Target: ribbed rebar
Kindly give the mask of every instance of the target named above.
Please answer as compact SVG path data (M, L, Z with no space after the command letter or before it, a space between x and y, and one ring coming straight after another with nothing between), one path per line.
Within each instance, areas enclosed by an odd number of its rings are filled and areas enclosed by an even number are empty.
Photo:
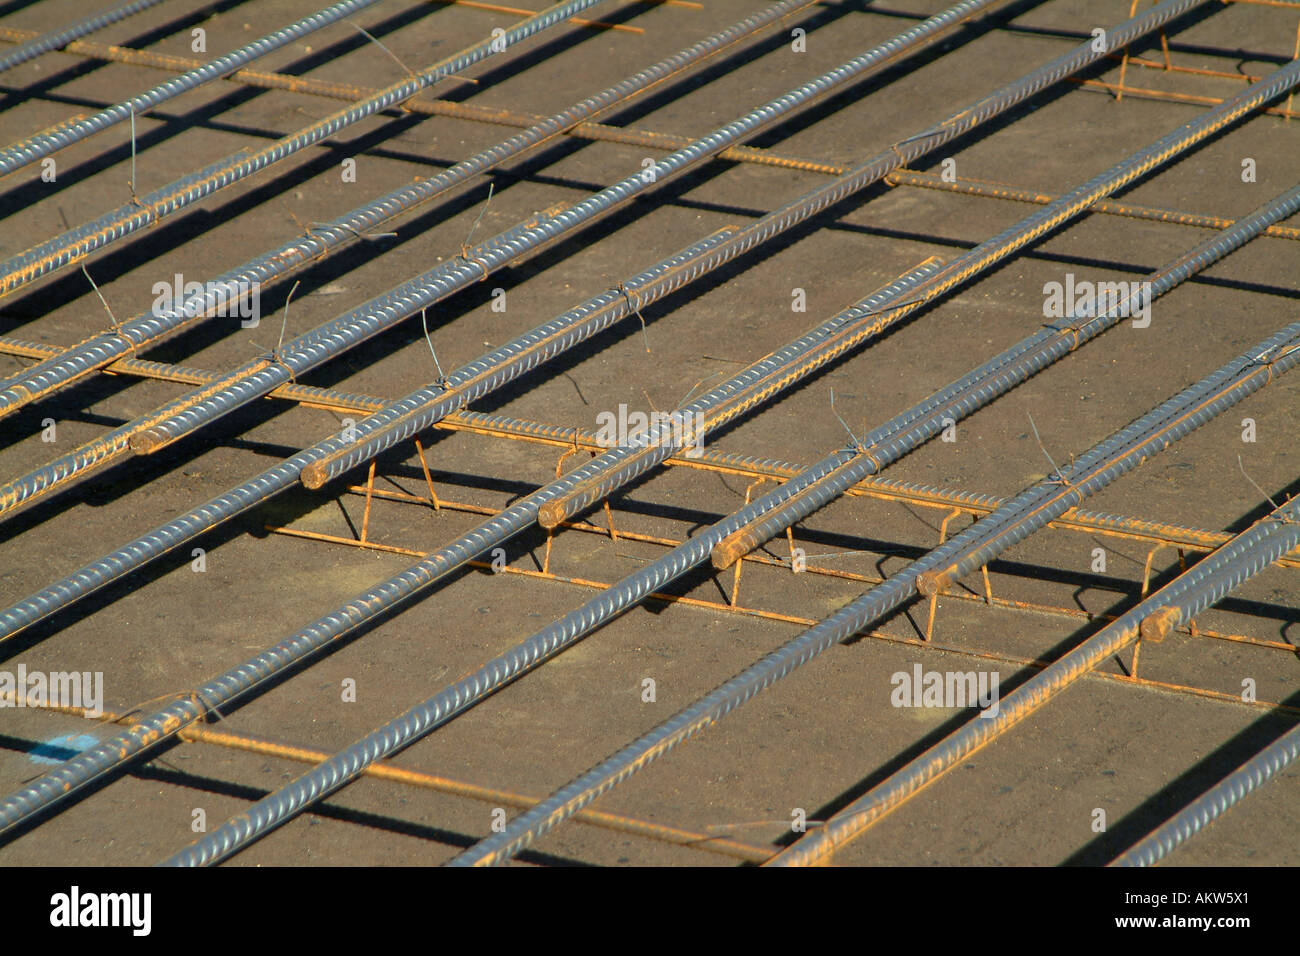
M206 531L295 484L304 466L351 444L351 428L345 428L219 497L149 533L0 613L0 644L27 627ZM449 413L509 382L582 332L584 319L593 319L592 309L578 308L510 342L452 373L464 387L446 394ZM124 453L132 436L147 418L116 429L0 488L0 506L13 510L35 496L46 494L53 483L100 466ZM708 250L727 235L725 228L629 279L634 286L649 287L662 281L670 285L691 269ZM209 394L229 389L229 376L223 375L207 382L193 394L199 401ZM624 301L613 301L608 310L596 314L593 322L624 314ZM270 363L264 359L246 372L255 375ZM171 405L153 415L171 414Z
M864 73L879 68L952 29L985 7L1007 0L964 0L951 8L756 109L666 157L557 214L506 239L471 258L444 263L356 309L286 348L277 362L255 375L245 376L227 392L216 393L198 404L177 400L177 413L132 436L131 447L142 454L154 451L219 418L359 343L362 329L366 337L481 280L501 268L544 245L554 243L603 218L642 193L659 188L710 161L720 149L771 127L795 110L828 95ZM563 127L557 123L552 133L557 135ZM630 297L618 291L608 295ZM428 390L420 397L429 401Z
M770 862L776 865L808 865L826 861L836 850L973 751L1035 711L1062 690L1137 639L1142 620L1175 603L1194 615L1214 604L1300 543L1300 526L1295 520L1300 502L1292 502L1240 534L1108 626L1000 700L996 715L977 717L901 769L832 818L825 826L805 836ZM1300 352L1294 352L1291 365Z
M1295 60L1246 90L1172 132L1056 200L1015 225L956 258L920 288L910 291L906 308L912 311L964 282L1082 212L1097 199L1133 181L1266 102L1300 83L1300 60ZM621 449L609 453L619 464L546 506L538 517L543 527L552 528L605 498L617 488L650 470L672 452L671 443L653 429L645 448ZM710 408L727 399L736 388L748 387L740 375L680 410L688 420L697 413L708 415ZM820 188L834 194L840 179ZM898 164L898 156L886 152L884 162ZM882 176L889 170L876 171L868 175ZM755 365L752 375L762 374ZM660 433L669 426L660 425Z
M288 26L264 36L228 54L95 114L0 149L0 176L7 175L118 123L128 120L134 114L139 115L185 92L226 75L244 65L313 32L374 4L378 0L342 0Z
M448 377L442 405L444 416L484 396L625 316L629 311L625 297L617 294L602 297L596 312L587 303L511 341L475 361L457 369ZM12 512L59 486L126 455L142 437L157 443L147 430L152 424L169 419L180 408L215 397L228 400L232 386L266 371L271 363L264 358L241 368L238 372L210 376L202 387L139 418L114 429L0 487L0 516ZM681 282L680 275L731 230L726 228L628 280L631 284L652 284L669 290ZM330 346L342 342L357 343L379 331L373 309L364 306L349 314L362 318L347 325L333 323ZM313 365L320 363L319 330L288 345L281 361L299 372L314 359ZM380 409L392 407L392 402L383 402ZM473 250L469 258L477 258L479 250ZM527 227L516 227L515 234Z
M1300 340L1300 323L1294 323L1100 443L1075 463L1064 484L1050 478L1040 482L909 565L837 612L674 716L508 824L505 830L485 839L451 861L452 865L486 865L504 862L550 829L660 756L838 642L842 642L916 595L916 582L923 573L983 546L992 534L1003 549L1042 526L1043 515L1064 513L1068 499L1080 500L1272 380L1273 376L1300 363L1300 351L1285 351ZM1271 373L1260 376L1256 358L1263 352L1275 356ZM975 719L973 725L991 725L1001 720L1010 698L993 720ZM813 838L820 839L836 824L834 819ZM924 766L925 756L908 766Z
M256 288L282 278L309 263L317 263L448 190L554 138L561 131L584 119L599 115L730 46L778 19L809 5L813 0L784 0L593 96L534 124L526 130L427 179L397 189L248 262L203 285L203 293L169 309L140 315L115 330L89 339L54 360L48 360L0 382L0 417L70 384L120 357L151 345L204 317L221 304L230 309L233 291Z
M1154 865L1255 790L1267 783L1300 755L1300 726L1297 726L1243 764L1112 862L1110 866L1133 867ZM1291 523L1300 521L1300 499L1289 507ZM1300 541L1300 523L1292 535Z
M36 37L0 56L0 72L6 71L45 53L61 48L68 43L150 8L163 0L133 0L114 8L88 17L55 31Z
M453 569L517 534L549 499L597 473L599 460L578 467L563 479L522 500L422 562L383 583L321 621L203 687L200 696L171 704L104 746L84 752L0 804L0 830L8 828L133 757L206 712L203 700L218 699L226 703L279 671L325 647L362 624L432 585ZM266 472L246 484L137 541L0 615L11 634L179 545L190 537L275 494L296 476L318 450L327 453L334 447L327 442ZM979 115L956 117L947 130L933 135L936 142L966 130L1006 106L1091 63L1101 54L1090 42L1032 74L995 102L980 101ZM1198 0L1168 0L1106 33L1117 49L1197 5ZM836 200L836 191L818 195L823 207Z
M510 28L502 38L489 38L365 100L339 111L254 152L239 151L80 226L78 226L0 263L0 296L7 295L46 274L79 261L95 251L243 179L374 114L398 104L435 83L499 52L504 42L506 48L605 0L571 0L529 18ZM374 0L346 0L337 7L351 7Z
M595 461L528 497L403 574L379 586L382 598L364 595L341 614L334 614L204 685L191 697L173 704L158 713L156 726L148 719L123 734L145 748L160 740L158 729L172 727L178 710L190 714L185 723L202 717L210 707L227 705L273 675L360 625L371 614L411 596L489 548L516 535L535 521L537 508L555 489L562 493L570 482L589 476ZM200 533L287 488L315 454L325 454L342 444L341 435L316 445L223 495L139 539L0 614L5 638L157 557L170 552ZM6 824L4 810L0 806L0 831L41 806L71 792L61 785L53 789L38 783L32 788L41 795L36 803L22 801L15 817ZM135 749L95 755L99 769L84 768L93 778Z

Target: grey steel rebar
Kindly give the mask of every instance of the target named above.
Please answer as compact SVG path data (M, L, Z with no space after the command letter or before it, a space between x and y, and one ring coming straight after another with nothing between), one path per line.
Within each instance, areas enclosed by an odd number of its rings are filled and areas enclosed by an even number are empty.
M487 39L373 95L251 153L241 150L80 226L78 226L0 263L0 296L7 295L46 274L81 260L91 253L243 179L374 114L398 104L443 79L497 53L504 41L506 48L604 0L568 0L563 4L524 20L507 30L504 37ZM345 0L340 7L369 2L374 0Z
M993 536L1004 549L1029 534L1075 503L1107 484L1300 362L1300 349L1286 351L1300 341L1300 323L1293 323L1092 448L1060 480L1042 480L841 609L581 776L451 861L451 866L503 863L550 829L657 758L835 644L844 641L918 593L915 585L921 574L982 547ZM886 782L810 836L814 842L839 832L837 822L871 803ZM1013 698L1032 695L1027 686L1006 699L994 719L976 718L961 731L977 733L1002 721ZM933 766L933 750L900 771ZM1272 373L1260 376L1260 354L1272 356ZM780 855L791 860L808 836ZM1131 612L1119 620L1132 621L1134 633L1142 618ZM1252 563L1260 561L1260 551L1249 548ZM1284 542L1274 561L1294 545Z
M938 124L905 139L826 184L791 201L748 226L715 252L712 268L726 262L875 183L900 166L917 159L1028 98L1036 92L1105 56L1086 43L959 111ZM432 391L424 397L424 407L408 406L369 418L358 426L356 446L321 462L304 474L304 483L314 488L371 459L374 455L430 426L436 420L438 395ZM653 450L642 450L625 470L609 473L598 485L586 488L571 502L551 502L540 517L543 525L550 528L661 461ZM1025 242L1063 220L1059 217L1080 212L1073 193L1030 218L1036 231L1027 234ZM1152 28L1153 23L1136 18L1105 32L1114 49L1133 41ZM969 267L974 261L969 254L954 262L948 274L952 282L945 286L934 285L934 296L974 273ZM1160 5L1149 12L1156 20L1167 21L1189 8ZM716 389L697 403L714 404L722 394ZM987 244L980 249L987 253L991 247ZM656 447L667 450L667 442ZM1004 255L1013 248L1005 246Z
M168 310L144 313L114 330L89 339L61 355L0 381L0 417L66 386L124 355L139 351L203 317L220 304L219 297L232 291L256 288L287 275L309 263L319 262L448 190L546 142L574 124L596 117L670 76L717 53L780 18L809 5L812 0L783 0L594 96L590 97L423 181L404 186L257 257L203 285L204 292Z
M1110 866L1133 867L1154 865L1247 796L1270 780L1300 755L1300 726L1297 726L1243 764L1112 862ZM1289 506L1291 523L1300 522L1300 498ZM1300 524L1296 524L1291 534L1300 541Z
M235 489L146 534L0 613L0 644L40 620L191 540L197 535L295 485L304 466L350 442L347 428L252 478ZM507 384L565 341L584 332L584 319L602 323L606 317L630 315L622 295L604 311L593 313L586 303L452 372L463 387L446 394L452 411ZM34 497L72 468L88 469L119 453L134 430L123 427L29 474L15 486L1 489L6 495ZM712 246L726 238L725 230L705 238L628 280L636 288L670 289L696 268ZM225 376L204 388L225 387Z
M430 587L448 573L497 544L510 539L536 518L540 505L603 468L599 459L578 467L565 478L522 500L424 561L369 591L362 598L203 688L226 703L273 674L318 651L377 615ZM334 446L327 442L293 458L131 544L0 614L8 636L167 552L205 530L274 495L296 476L318 450L328 453ZM40 780L0 804L0 833L114 768L207 711L198 699L188 698L165 708L112 740L112 745L88 750ZM1088 44L1034 72L1007 90L998 101L981 100L979 123L1003 108L1008 100L1015 102L1105 55ZM1197 4L1197 0L1169 0L1107 32L1113 43L1127 44ZM838 198L817 189L812 196L824 207ZM950 126L965 130L965 116L954 119Z
M0 73L8 70L48 52L61 48L72 41L141 12L164 0L133 0L114 8L88 17L60 29L34 38L14 48L0 56Z
M374 4L378 0L343 0L186 73L170 79L148 91L116 104L94 115L0 149L0 176L5 176L113 125L128 120L132 114L139 115L181 94L232 72L244 65L286 45L291 42ZM68 37L64 43L76 37Z
M828 95L867 72L875 70L952 29L987 6L1006 0L964 0L956 5L714 131L582 201L470 260L455 260L436 267L295 342L283 352L276 363L248 374L232 373L232 386L199 402L177 399L177 413L132 436L131 445L137 452L148 453L165 446L261 396L361 341L361 327L366 337L489 276L498 269L544 245L554 243L612 213L638 195L663 186L711 160L720 150L772 127L794 111ZM372 320L383 315L383 325Z
M770 862L776 865L805 865L820 861L960 760L1044 704L1047 700L1137 639L1142 621L1174 603L1193 615L1213 605L1243 583L1256 575L1300 542L1300 526L1295 523L1298 502L1291 502L1226 543L1180 576L1002 699L995 717L973 719L833 817L826 825L793 844ZM1290 368L1300 353L1292 352Z
M789 500L808 483L837 479L841 491L939 432L945 419L964 417L1115 323L1149 293L1141 286L1137 294L1100 316L1091 316L1088 329L1067 326L1051 335L1035 334L874 431L857 446L831 454L789 482L709 528L483 666L477 672L449 686L266 798L177 854L172 863L211 864L229 856L359 775L370 763L413 742L459 714L511 680L532 669L704 561L714 548L746 523ZM1213 239L1203 242L1156 275L1161 293L1217 260L1300 207L1300 185ZM930 265L904 277L856 308L870 312L874 303L907 293L935 272ZM1142 459L1135 454L1129 458L1130 464Z

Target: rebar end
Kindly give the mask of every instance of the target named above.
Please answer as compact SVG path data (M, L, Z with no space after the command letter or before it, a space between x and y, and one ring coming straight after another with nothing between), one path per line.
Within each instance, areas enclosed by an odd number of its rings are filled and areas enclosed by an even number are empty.
M918 591L924 596L931 597L941 593L948 585L952 583L953 577L950 569L944 569L925 572L918 577L917 584Z
M1160 642L1169 634L1180 621L1181 615L1179 609L1175 607L1167 607L1154 612L1145 618L1140 625L1140 631L1141 637L1152 642Z
M170 442L166 435L161 435L151 428L137 433L130 436L128 443L133 453L140 455L152 454Z
M721 541L712 549L711 560L714 568L719 571L727 569L743 556L745 550L739 541L734 535Z
M300 474L300 481L307 488L313 490L319 489L329 480L329 476L324 466L317 461L304 467Z
M541 527L548 530L555 528L567 517L562 503L558 501L551 501L540 506L538 513L538 522Z

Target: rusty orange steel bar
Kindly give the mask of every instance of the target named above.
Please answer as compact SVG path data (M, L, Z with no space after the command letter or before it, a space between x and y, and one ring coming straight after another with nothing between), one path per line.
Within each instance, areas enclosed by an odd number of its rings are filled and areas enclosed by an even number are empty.
M903 169L890 173L885 179L892 185L903 185L964 194L1044 205L1049 204L1058 198L1057 194L1043 192L998 182L958 177L950 181L939 175ZM1100 199L1089 211L1095 213L1163 222L1186 226L1219 230L1228 228L1235 221L1229 218ZM1260 235L1300 241L1300 228L1273 225L1266 228Z
M1217 106L1227 101L1223 98L1164 91L1146 88L1116 85L1098 79L1067 78L1067 82L1075 84L1083 88L1104 90L1122 95L1126 94L1146 99L1161 100L1188 104ZM1291 119L1300 115L1293 111L1282 107L1260 107L1258 113L1282 116Z
M991 595L985 567L985 595L952 591L943 597L1009 610L1016 610L1086 621L1112 621L1117 615L1091 612L1084 609L995 597ZM344 490L351 494L395 502L437 506L435 510L445 509L490 517L500 514L500 509L450 500L376 488L368 481L366 485L351 485ZM321 533L270 525L265 525L266 531L325 542L351 545L419 558L427 557L427 552L389 545L377 544L363 537L357 540ZM1300 654L1300 649L1288 643L1269 641L1197 627L1194 620L1177 626L1177 630L1194 638L1201 637ZM874 585L884 581L881 577L819 566L809 562L804 565L804 573ZM753 552L742 556L734 563L737 570L747 563L776 568L791 568L791 562ZM628 540L671 548L681 545L681 540L623 530L618 534ZM609 535L608 528L573 519L562 522L559 527L604 537ZM794 623L816 622L808 619L751 608L742 608L746 613ZM548 556L542 567L541 577L549 577L549 542L548 538ZM684 598L685 603L712 607L713 603ZM673 595L659 594L657 599L669 603L677 600ZM593 583L579 579L559 578L581 584ZM728 606L737 607L735 591ZM489 563L479 561L478 567L491 568ZM513 568L514 573L529 574L533 573ZM793 546L793 530L788 528Z
M1138 518L1070 510L1047 526L1052 528L1169 545L1203 553L1215 549L1230 538L1226 533L1175 526ZM594 431L462 410L436 423L436 428L559 447L596 451L603 450ZM973 516L988 514L1003 502L1001 497L937 488L878 477L865 479L845 492L851 496L864 496L950 510L956 507ZM793 463L766 461L704 448L699 458L672 457L667 464L751 478L789 479L804 467ZM388 405L388 398L347 393L294 383L280 386L267 397L291 400L308 407L331 411L370 413ZM138 359L121 359L104 371L201 386L217 380L216 372ZM0 353L43 359L61 353L57 346L0 337ZM81 447L95 460L97 468L125 454L125 447L116 450L116 443L94 440ZM0 486L0 515L16 509L18 503L12 482ZM1279 562L1283 567L1300 568L1300 550ZM40 496L29 495L20 501L24 505Z
M1300 714L1300 708L1275 701L1243 700L1240 694L1231 694L1200 687L1093 670L1084 676L1185 695L1193 696L1265 710ZM815 619L739 605L655 591L646 599L664 604L685 606L806 627L818 623ZM1052 661L999 654L940 644L928 639L906 638L875 630L864 632L866 636L892 643L1042 670L1050 666ZM413 557L426 557L428 552L322 533L271 525L265 525L268 532L324 543ZM496 568L489 562L471 560L467 565L480 569L575 586L590 590L604 590L610 585L606 582L510 566ZM496 509L444 501L445 507L483 514L496 514ZM583 522L565 522L564 526L605 536L608 530ZM1210 632L1199 631L1200 636L1237 640L1238 635L1214 635ZM1297 649L1292 645L1269 644L1292 653ZM1098 615L1095 619L1108 622L1118 619L1112 615Z
M885 178L891 184L937 189L985 197L1046 205L1059 197L1055 195L1006 184L958 177L952 183L930 173L899 169ZM365 98L378 91L372 88L243 68L224 78L245 85L349 101ZM458 102L412 98L396 109L475 122L526 128L538 122L543 116ZM91 58L176 72L202 65L202 60L77 40L66 47L64 51ZM565 131L565 135L596 141L606 141L670 152L689 144L691 138L661 132L609 126L601 123L581 123ZM1223 229L1233 221L1220 217L1101 199L1091 207L1090 212L1204 228ZM793 169L830 176L841 175L850 168L845 165L781 154L759 147L734 146L722 151L718 157L731 161ZM1264 236L1300 240L1300 229L1274 225L1262 232ZM39 34L0 25L0 40L20 42ZM1160 65L1134 58L1130 62L1155 67ZM1191 68L1172 67L1176 71L1192 72Z

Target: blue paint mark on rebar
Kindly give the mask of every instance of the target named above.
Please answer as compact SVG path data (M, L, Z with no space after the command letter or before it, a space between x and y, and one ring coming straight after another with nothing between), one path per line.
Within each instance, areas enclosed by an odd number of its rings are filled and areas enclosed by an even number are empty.
M75 735L61 735L38 745L29 752L29 759L35 763L57 765L98 744L98 738L88 734L79 734Z

